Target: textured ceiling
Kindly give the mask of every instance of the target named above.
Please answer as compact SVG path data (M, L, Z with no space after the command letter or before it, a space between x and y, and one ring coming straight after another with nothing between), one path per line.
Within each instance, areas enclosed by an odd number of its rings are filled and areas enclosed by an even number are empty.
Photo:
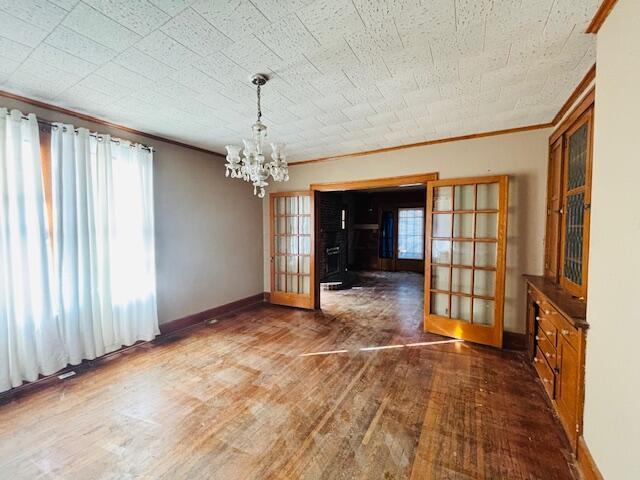
M226 143L240 143L255 119L255 90L248 80L252 73L265 72L273 78L263 89L263 110L271 141L286 141L290 162L318 157L549 122L595 61L595 37L583 34L598 5L598 0L67 0L0 0L0 88L183 142L221 152Z

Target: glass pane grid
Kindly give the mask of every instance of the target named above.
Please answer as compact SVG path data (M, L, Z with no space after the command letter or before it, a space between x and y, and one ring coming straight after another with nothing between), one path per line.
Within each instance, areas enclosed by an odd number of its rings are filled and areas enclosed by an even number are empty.
M587 147L588 143L587 138L588 129L587 124L584 124L569 137L569 151L567 183L568 191L585 185L586 175L586 165Z
M497 183L482 184L435 188L433 198L431 249L431 314L479 325L492 326L494 319L495 283L497 256L498 206L499 187Z
M275 291L298 294L310 294L311 238L311 217L310 196L297 196L288 196L276 197L274 201L274 237Z
M579 192L578 194L567 195L565 236L564 269L564 276L569 280L577 285L582 285L583 230L584 224L584 192Z

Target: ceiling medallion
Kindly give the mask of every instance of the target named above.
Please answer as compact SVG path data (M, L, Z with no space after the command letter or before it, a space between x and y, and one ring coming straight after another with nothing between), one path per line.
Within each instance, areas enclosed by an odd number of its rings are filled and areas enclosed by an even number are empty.
M254 194L261 198L265 197L265 189L268 185L267 181L270 177L277 182L289 181L284 143L271 143L271 162L266 162L263 153L263 143L267 135L267 126L260 121L262 116L261 105L261 87L265 85L268 80L267 75L257 74L250 79L257 89L257 120L252 127L252 139L242 139L244 147L236 145L226 145L227 154L226 159L226 177L240 178L254 185Z

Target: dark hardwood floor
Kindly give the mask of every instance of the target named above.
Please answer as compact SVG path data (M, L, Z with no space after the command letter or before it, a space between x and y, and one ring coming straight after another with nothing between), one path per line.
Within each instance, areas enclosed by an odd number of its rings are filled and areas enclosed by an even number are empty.
M422 333L422 275L404 273L366 273L362 285L351 290L322 292L323 312L308 312L266 305L230 315L214 325L194 327L115 356L67 380L22 395L0 406L0 478L15 479L392 479L573 479L568 450L556 450L561 431L530 368L521 356Z

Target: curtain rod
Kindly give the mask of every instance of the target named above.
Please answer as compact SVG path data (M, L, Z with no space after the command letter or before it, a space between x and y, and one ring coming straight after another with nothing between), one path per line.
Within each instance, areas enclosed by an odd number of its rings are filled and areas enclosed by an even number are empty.
M58 126L53 122L43 119L37 119L38 124L48 126L52 128L58 128ZM136 142L130 142L133 144L139 144L142 149L152 152L153 151L153 147L143 144ZM99 140L101 135L96 132L90 132L89 135ZM121 143L121 139L115 138L111 138L111 142L119 144ZM22 117L25 120L29 118L28 116L23 114ZM63 131L66 131L66 127L63 127ZM77 133L78 129L73 130Z

